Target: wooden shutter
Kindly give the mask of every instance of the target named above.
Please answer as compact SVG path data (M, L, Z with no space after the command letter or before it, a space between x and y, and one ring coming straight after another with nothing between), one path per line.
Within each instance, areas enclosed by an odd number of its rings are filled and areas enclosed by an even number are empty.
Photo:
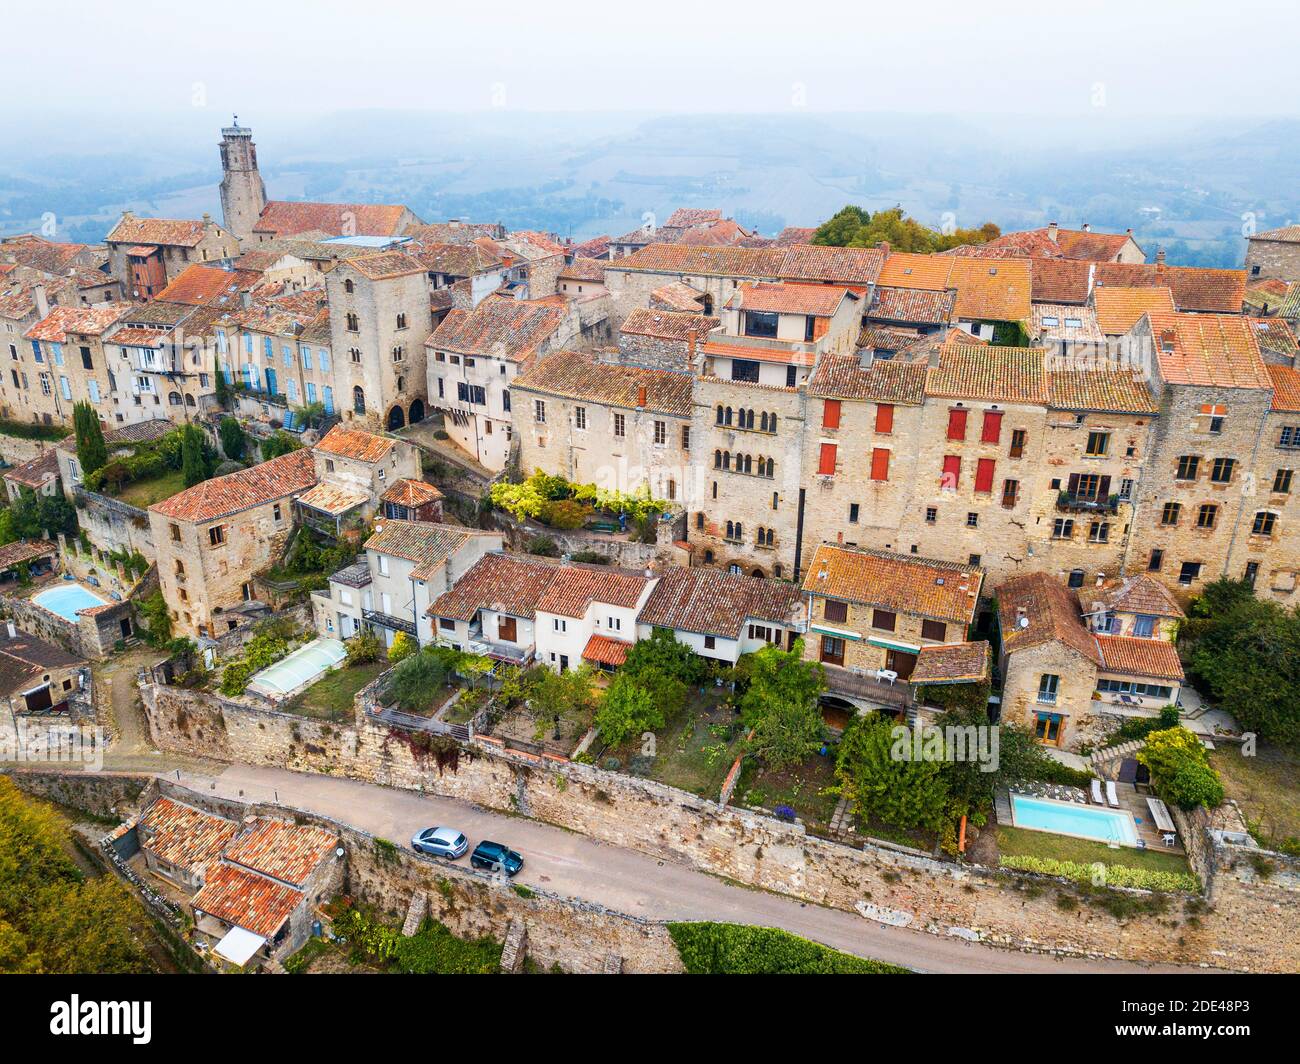
M890 451L885 448L875 448L872 453L871 474L871 479L875 481L888 481Z
M894 408L893 404L877 404L875 430L878 433L887 434L892 432L894 413Z
M961 461L960 456L949 455L944 457L943 468L943 475L940 487L954 489L959 485Z
M951 440L964 440L966 435L967 409L950 409L947 438Z
M998 411L984 411L981 441L988 443L998 443L1000 438L1000 428L1004 412Z
M820 457L818 473L822 475L833 475L835 471L837 448L836 444L828 443L821 443Z
M984 493L991 492L994 480L995 464L994 459L978 459L975 483L975 491Z
M841 401L837 399L826 399L824 402L824 413L823 426L829 429L838 428L840 424L841 406Z

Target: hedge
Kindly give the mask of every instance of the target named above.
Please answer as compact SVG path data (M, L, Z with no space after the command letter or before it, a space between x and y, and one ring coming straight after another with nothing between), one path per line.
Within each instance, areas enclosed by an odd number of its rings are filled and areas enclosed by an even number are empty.
M1177 891L1197 892L1200 885L1196 876L1190 873L1178 873L1134 868L1108 864L1105 873L1105 885L1166 892ZM1093 883L1095 865L1026 855L1010 855L1000 858L1000 867L1062 877L1088 884Z
M910 974L907 969L877 961L844 953L778 929L712 922L674 922L667 926L687 972L691 974Z

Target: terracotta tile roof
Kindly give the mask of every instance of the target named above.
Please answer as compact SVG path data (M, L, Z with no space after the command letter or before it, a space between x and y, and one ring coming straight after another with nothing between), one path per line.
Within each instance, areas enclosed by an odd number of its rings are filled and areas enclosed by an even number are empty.
M91 335L100 335L129 311L131 304L123 302L112 302L91 307L75 306L60 306L52 308L50 314L36 323L24 333L25 338L48 342L65 343L69 333Z
M808 382L807 390L810 396L917 405L923 402L927 372L926 364L893 360L873 360L869 368L863 369L858 355L823 354Z
M17 266L23 266L49 274L62 275L77 267L82 256L93 250L90 245L49 241L33 234L25 234L0 240L0 258ZM112 282L114 278L103 274L104 283Z
M296 887L301 887L320 862L328 857L339 844L338 835L317 826L299 825L289 821L260 817L242 831L225 853L227 861Z
M168 332L160 329L141 327L123 327L113 331L108 338L112 343L122 346L149 348L157 349L164 345L168 337Z
M969 625L974 617L983 576L981 568L914 556L822 543L816 550L803 582L802 590L807 594L845 600L935 619Z
M169 419L155 418L149 420L124 425L117 428L104 428L105 443L110 453L123 450L136 444L158 439L177 429L177 425ZM76 453L75 436L70 435L56 445L59 449L71 453Z
M637 617L640 624L733 639L741 637L747 618L790 626L795 624L800 608L800 590L792 583L702 568L674 568L665 569Z
M370 280L380 280L426 272L426 266L420 259L403 251L387 251L347 259L342 265L354 269Z
M1290 225L1256 233L1248 239L1257 240L1276 241L1290 243L1300 243L1300 225Z
M1044 351L1040 349L947 344L940 349L938 366L929 370L926 386L926 395L934 397L985 400L999 402L1047 403L1048 398L1048 377L1044 365Z
M531 301L500 298L487 298L471 311L453 309L425 342L427 348L464 354L501 357L516 361L523 361L551 338L564 320L565 312L557 306Z
M696 226L706 226L722 219L722 211L717 209L691 208L677 208L669 217L664 224L668 227L686 228Z
M1000 630L1004 652L1009 653L1057 640L1099 666L1101 661L1095 638L1082 623L1077 597L1057 580L1042 572L1025 574L1011 578L997 589Z
M837 286L759 282L740 285L727 302L729 309L763 312L787 313L818 317L830 317L834 315L845 298L857 299L849 289Z
M557 276L562 279L603 284L608 260L601 260L575 256L570 264L564 267Z
M1056 242L1065 258L1098 262L1107 262L1114 259L1123 249L1125 245L1131 238L1131 234L1114 234L1080 230L1058 229Z
M777 279L789 252L785 249L746 249L731 247L705 247L671 243L651 243L630 255L613 260L607 269L632 271L661 272L685 275L746 277L756 279Z
M435 486L425 482L402 478L393 483L380 497L381 501L413 509L444 499L443 493Z
M632 643L593 633L582 652L582 658L586 661L599 665L620 666L625 663L628 650L631 649Z
M870 248L825 247L807 244L789 246L779 267L779 276L782 280L797 281L815 281L830 284L840 284L861 288L877 283L886 255L882 249ZM779 253L782 249L774 248L771 253ZM757 251L753 254L769 254L770 252Z
M426 612L428 616L471 621L481 608L523 618L533 619L539 601L548 586L555 578L558 566L534 559L490 552L481 558L455 583L453 588L433 601Z
M512 393L526 391L588 401L626 409L643 408L677 417L691 417L693 376L689 373L596 362L591 355L565 351L545 356L514 379L511 386Z
M1144 572L1126 578L1110 580L1098 587L1082 589L1077 593L1083 613L1092 613L1104 608L1115 611L1181 619L1186 615L1170 592L1162 583Z
M987 640L952 644L934 645L923 645L918 653L913 672L907 681L913 685L923 684L938 685L989 680L991 674L991 647Z
M328 454L372 464L382 461L396 445L395 440L362 430L345 428L340 424L336 424L329 431L316 445L315 450Z
M276 882L264 876L225 864L216 864L209 870L202 890L190 902L194 909L267 938L272 937L306 897L302 892Z
M203 305L224 299L228 301L237 296L240 291L254 287L262 280L260 274L252 270L228 270L201 264L193 264L188 267L156 295L159 300L192 305Z
M876 282L880 286L919 290L944 291L950 287L949 280L953 263L953 257L914 253L891 252L886 256Z
M1282 412L1300 412L1300 372L1292 367L1268 363L1266 370L1274 389L1274 393L1271 406L1272 410Z
M473 243L466 244L431 242L412 245L405 249L424 266L427 271L441 273L456 277L472 277L502 265L499 257Z
M817 232L817 227L807 227L785 226L772 241L773 246L788 246L796 244L810 244Z
M961 319L996 321L1028 321L1031 315L1031 265L1025 260L992 261L958 256L953 258L949 286L958 290L953 315Z
M521 240L525 241L549 255L564 254L567 250L564 244L558 241L553 234L545 233L540 231L516 230L509 234L509 240Z
M88 664L85 659L70 653L59 646L17 629L15 636L9 637L6 625L0 625L0 654L8 663L26 666L42 673L53 668L76 667ZM54 554L58 549L52 544L43 544L50 549L41 553ZM5 547L19 546L23 544L10 544Z
M570 618L582 618L593 602L630 609L636 605L649 582L645 576L633 575L604 567L588 568L567 565L558 567L537 602L536 611L555 614Z
M297 504L337 517L368 502L368 496L360 492L349 490L328 482L320 482L297 497Z
M412 224L403 235L418 241L428 243L468 244L482 237L492 237L502 233L502 227L496 223L476 223L457 220L444 222Z
M417 564L411 577L427 580L444 565L452 555L476 537L494 535L492 533L439 523L390 519L384 519L377 524L375 533L365 541L364 550L402 558Z
M1295 361L1298 350L1297 339L1286 319L1272 317L1248 317L1256 336L1257 341L1262 353L1266 352L1283 358L1288 363Z
M310 202L268 201L253 229L255 233L272 233L279 237L309 232L320 232L331 236L352 235L379 236L395 236L399 234L406 208L400 205L355 204Z
M1113 336L1125 334L1146 313L1173 313L1174 307L1171 291L1165 287L1101 287L1094 291L1093 298L1098 326L1104 334Z
M1047 259L1037 258L1031 262L1031 299L1036 302L1083 304L1087 302L1092 289L1093 263L1066 259Z
M1035 303L1033 307L1033 319L1030 329L1032 339L1064 340L1073 342L1104 343L1105 336L1098 324L1095 310L1091 307L1045 303Z
M738 359L811 367L816 363L817 354L808 344L774 341L766 346L729 337L725 339L717 338L705 341L698 349L703 353L714 357Z
M142 845L163 862L183 868L188 872L201 872L203 867L218 860L228 844L234 839L239 829L235 822L200 810L167 797L159 797L138 818Z
M1095 272L1095 288L1112 287L1169 287L1175 307L1181 311L1189 311L1240 314L1245 300L1246 274L1241 270L1167 266L1162 263L1148 264L1123 264L1108 263L1097 265Z
M215 478L196 485L149 507L150 511L178 520L192 522L206 522L304 491L316 482L312 451L306 447L244 470Z
M138 217L124 214L105 239L109 243L194 247L201 242L205 234L205 226L203 220L181 220Z
M867 316L876 319L924 324L947 324L951 321L955 300L955 293L951 291L937 291L902 288L876 287Z
M1100 668L1105 671L1140 676L1181 681L1185 678L1176 648L1167 640L1120 636L1096 635L1095 639L1101 656Z
M1245 318L1222 315L1173 313L1161 315L1146 315L1152 330L1156 357L1163 380L1173 384L1200 385L1230 388L1271 388L1272 384L1252 328Z
M704 292L678 281L660 287L651 292L649 300L651 309L661 309L678 310L699 313Z
M879 324L869 321L861 327L856 342L856 348L870 352L899 352L909 347L922 338L923 334L914 329Z
M634 308L624 320L619 332L631 335L641 335L685 342L693 338L699 340L721 324L718 318L692 313Z
M988 342L975 337L955 326L928 334L922 335L900 351L899 356L903 359L909 361L932 363L937 361L940 352L945 346L954 345L973 347L991 346Z
M1051 372L1049 379L1049 406L1054 409L1073 411L1097 411L1153 415L1158 412L1158 406L1141 374L1132 370L1098 368L1093 370L1063 371Z
M52 448L44 451L37 457L4 472L3 479L36 489L43 487L47 481L59 475L57 451Z
M611 238L607 233L590 239L574 246L569 249L569 253L573 255L575 259L580 258L586 258L604 261L608 260Z
M1248 312L1267 314L1270 310L1275 312L1291 290L1289 283L1278 278L1263 278L1248 281L1244 299Z
M1277 316L1293 321L1300 318L1300 281L1289 284L1288 292L1277 310Z

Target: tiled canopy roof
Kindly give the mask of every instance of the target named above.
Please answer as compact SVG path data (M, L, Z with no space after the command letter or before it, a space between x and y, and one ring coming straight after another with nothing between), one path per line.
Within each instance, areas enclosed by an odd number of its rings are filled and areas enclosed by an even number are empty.
M359 429L347 429L336 423L314 448L322 453L369 463L375 463L383 460L396 445L394 440Z
M194 909L267 938L273 936L306 897L302 892L274 881L264 876L225 864L216 864L209 870L202 890L190 902Z
M913 556L823 543L817 548L803 582L803 591L809 594L851 601L940 620L969 624L973 618L983 577L981 568Z
M205 481L151 506L150 510L174 519L192 522L204 522L304 491L316 482L311 449L303 448L246 469Z
M686 373L596 362L590 355L567 351L548 355L515 378L512 384L512 392L526 391L592 402L627 409L643 408L677 417L691 417L693 375Z
M934 645L923 645L918 653L914 669L908 681L913 685L941 685L965 682L977 682L989 679L991 672L991 647L987 640L952 644Z

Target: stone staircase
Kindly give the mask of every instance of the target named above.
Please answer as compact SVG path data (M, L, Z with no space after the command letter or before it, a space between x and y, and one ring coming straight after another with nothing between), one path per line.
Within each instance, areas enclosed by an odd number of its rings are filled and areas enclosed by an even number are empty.
M424 891L417 891L412 896L402 929L402 937L412 937L418 932L428 911L428 897Z
M1013 822L1011 803L1008 790L1000 789L995 794L995 811L996 819L999 824L1010 826Z
M620 955L610 952L605 955L602 970L602 974L623 974L623 959Z
M510 922L504 941L500 962L501 972L507 974L516 974L522 970L526 953L527 943L527 929L523 921L515 919Z
M830 834L839 841L846 841L855 834L854 820L849 800L845 798L841 798L836 806L829 825Z
M1112 766L1126 758L1133 757L1145 744L1144 739L1126 741L1117 746L1098 749L1093 751L1090 759L1093 770L1100 777L1105 779L1114 777L1110 770Z

